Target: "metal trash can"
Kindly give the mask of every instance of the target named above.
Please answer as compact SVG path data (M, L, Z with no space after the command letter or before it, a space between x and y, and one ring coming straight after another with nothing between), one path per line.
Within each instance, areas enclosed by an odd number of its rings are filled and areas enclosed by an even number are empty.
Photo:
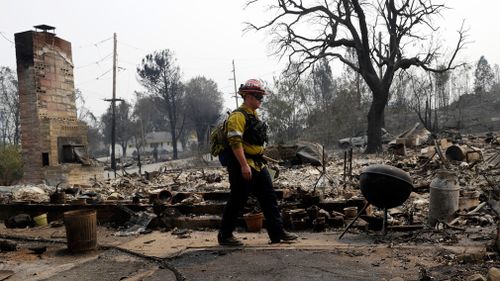
M74 211L69 211L64 213L64 222L66 230L67 241L68 249L72 252L79 252L91 250L95 250L97 246L97 235L96 210L76 210Z

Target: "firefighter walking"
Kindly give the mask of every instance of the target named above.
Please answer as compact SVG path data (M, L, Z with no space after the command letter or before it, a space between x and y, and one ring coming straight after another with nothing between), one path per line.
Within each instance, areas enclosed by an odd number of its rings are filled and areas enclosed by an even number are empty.
M239 93L243 99L243 104L229 115L226 125L226 135L230 150L227 161L227 169L229 174L230 190L230 196L224 209L221 224L218 235L218 241L220 245L233 246L242 246L242 242L233 236L238 215L243 208L250 193L254 194L258 200L265 217L266 227L271 243L278 243L284 241L292 241L298 238L295 234L288 233L284 229L281 215L277 203L277 197L273 187L271 178L266 166L266 162L263 158L264 144L267 140L267 125L259 119L256 110L261 106L264 97L267 93L260 81L255 79L250 79L240 86Z

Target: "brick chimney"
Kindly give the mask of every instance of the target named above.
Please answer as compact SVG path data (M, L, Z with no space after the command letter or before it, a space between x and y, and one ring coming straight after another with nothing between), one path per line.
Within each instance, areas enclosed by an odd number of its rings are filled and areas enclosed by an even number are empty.
M73 170L82 166L75 158L75 149L79 149L86 154L87 142L87 128L84 122L78 121L75 102L71 43L60 38L48 31L56 29L45 25L34 27L43 31L28 31L15 34L15 40L19 91L21 138L24 168L23 181L29 183L41 183L56 184L60 182L80 182L72 178ZM71 163L77 166L66 166Z

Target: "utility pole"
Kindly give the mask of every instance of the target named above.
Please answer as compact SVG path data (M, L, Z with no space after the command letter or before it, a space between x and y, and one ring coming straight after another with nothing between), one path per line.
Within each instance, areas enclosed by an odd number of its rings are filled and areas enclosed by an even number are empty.
M116 101L124 101L121 99L116 99L116 73L117 65L116 67L117 55L117 36L114 32L113 41L113 76L112 95L112 99L104 99L111 102L112 111L111 134L111 167L114 173L115 178L116 176L116 165L115 148L116 122L116 118L115 107Z
M234 84L234 95L236 103L236 108L240 107L239 106L238 103L238 94L237 90L236 75L234 59L232 60L232 64L233 70L232 68L233 78L228 80L233 80Z
M117 49L117 37L116 33L114 33L113 38L113 74L112 95L112 99L111 103L112 107L112 125L111 140L112 144L111 161L111 166L114 172L114 175L116 179L116 168L115 149L115 145L116 121L115 109L116 89L116 71Z

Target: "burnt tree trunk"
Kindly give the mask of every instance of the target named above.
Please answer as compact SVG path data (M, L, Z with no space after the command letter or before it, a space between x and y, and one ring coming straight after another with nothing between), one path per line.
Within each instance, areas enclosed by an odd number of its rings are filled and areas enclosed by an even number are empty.
M178 158L178 154L177 141L178 137L176 128L177 126L177 104L175 100L176 97L172 94L169 95L165 95L165 99L166 103L169 122L170 128L172 147L172 156L173 160L179 159ZM174 91L171 89L167 90L170 91Z
M171 137L172 147L172 156L173 160L174 160L178 159L177 140L177 134L176 127L177 123L176 108L175 104L169 100L167 100L167 106L168 112Z
M368 126L367 130L368 142L365 152L366 154L381 152L382 150L382 128L384 125L384 114L385 108L388 102L390 86L392 83L394 72L393 67L389 67L383 77L378 77L377 74L371 64L367 64L365 67L368 71L363 75L366 82L372 92L372 101L368 115Z
M172 156L174 160L177 159L178 159L177 139L177 136L175 127L174 126L176 125L172 124L175 122L171 122L171 135L172 146L173 152Z
M207 128L204 124L203 126L196 126L197 139L198 145L198 149L202 148L206 142L206 138Z
M373 100L371 104L370 109L368 113L368 132L367 130L368 140L367 147L365 153L374 153L382 151L382 139L381 130L384 123L384 113L387 102L388 96L388 91L380 90L377 92L373 92Z
M122 148L122 156L125 157L127 156L126 151L127 153L127 143L125 142L123 142L120 144Z

